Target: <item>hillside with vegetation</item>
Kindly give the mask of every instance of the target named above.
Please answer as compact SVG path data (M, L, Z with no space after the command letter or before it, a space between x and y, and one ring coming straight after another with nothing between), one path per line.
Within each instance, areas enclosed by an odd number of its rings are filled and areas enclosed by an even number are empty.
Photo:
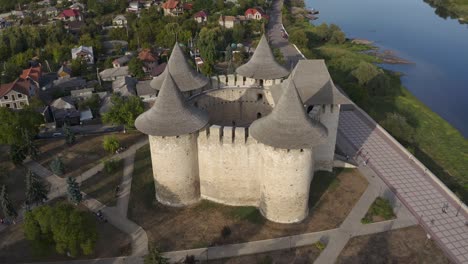
M289 34L290 41L298 46L305 56L310 59L324 59L335 83L339 86L350 96L352 100L368 113L423 163L466 203L468 202L468 140L463 137L461 133L411 94L406 88L402 86L399 73L384 70L376 64L381 63L379 59L366 53L366 51L376 48L371 46L351 43L337 25L320 24L316 27L300 16L291 15L291 7L304 7L303 0L292 0L285 3L282 11L283 15L283 22Z

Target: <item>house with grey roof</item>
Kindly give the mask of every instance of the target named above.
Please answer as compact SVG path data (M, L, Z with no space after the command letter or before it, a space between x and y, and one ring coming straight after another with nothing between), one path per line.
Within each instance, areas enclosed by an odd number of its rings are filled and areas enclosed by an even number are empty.
M135 96L136 94L136 87L138 80L135 79L129 76L125 76L123 77L119 77L115 79L112 83L112 87L113 93L117 93L123 96Z
M145 102L152 101L156 99L158 92L158 91L152 88L150 84L151 82L151 80L146 80L142 81L138 81L138 82L136 85L136 94Z
M106 69L100 72L99 75L102 81L113 81L117 79L118 78L123 77L130 76L128 66L122 66L124 67L112 68Z

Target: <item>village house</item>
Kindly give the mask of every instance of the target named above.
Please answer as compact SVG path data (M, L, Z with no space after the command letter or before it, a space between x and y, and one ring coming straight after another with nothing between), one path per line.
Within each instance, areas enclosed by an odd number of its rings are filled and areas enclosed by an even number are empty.
M218 21L221 26L226 28L228 29L233 28L235 24L239 24L240 23L240 19L238 17L232 16L220 16L220 17Z
M251 20L255 20L268 19L268 17L265 13L261 8L250 8L245 11L245 15L246 19Z
M117 68L122 67L127 65L133 56L132 54L128 54L116 59L112 62L114 68Z
M158 64L158 57L152 53L150 49L143 49L138 55L138 59L142 61L143 63L143 69L145 73L150 73Z
M81 14L79 10L71 9L65 9L67 10L63 10L59 15L58 18L63 21L82 21L83 19Z
M89 64L94 64L94 56L93 49L92 47L84 46L80 46L76 48L73 48L71 52L72 54L72 59L76 59L79 58L85 61Z
M116 27L126 27L127 25L127 20L125 16L123 15L117 15L113 20L113 26Z
M130 76L128 66L122 66L124 67L112 68L106 69L100 72L99 75L102 81L113 81L117 79L118 78L129 76Z
M85 9L85 8L84 4L77 2L75 2L68 8L79 11L84 11Z
M178 15L183 13L184 11L183 5L177 0L168 0L162 4L162 6L164 13L165 16L178 16Z
M136 94L136 87L138 80L135 79L129 76L123 76L125 77L120 77L116 79L112 82L112 87L113 93L117 93L121 95L122 96L135 96Z
M53 119L55 123L56 128L60 128L65 124L72 126L73 125L80 125L80 113L75 106L73 98L69 96L65 96L67 97L62 97L55 100L50 104L50 111L51 109Z
M128 8L127 7L127 12L138 13L141 11L139 10L143 8L143 5L138 1L132 1L131 3L130 1Z
M144 102L151 101L155 100L157 96L157 90L153 89L150 85L151 80L146 80L144 81L139 81L136 85L136 90L137 94Z
M22 109L24 106L29 105L29 99L37 95L39 90L39 82L42 75L42 71L40 66L36 67L32 67L23 71L19 78L14 81L15 82L0 85L0 106L15 109Z
M57 75L59 79L64 78L70 78L71 76L72 70L68 67L66 65L62 65L57 72Z
M194 14L194 20L198 23L202 23L207 22L208 18L208 16L207 12L202 10L203 11L200 11Z

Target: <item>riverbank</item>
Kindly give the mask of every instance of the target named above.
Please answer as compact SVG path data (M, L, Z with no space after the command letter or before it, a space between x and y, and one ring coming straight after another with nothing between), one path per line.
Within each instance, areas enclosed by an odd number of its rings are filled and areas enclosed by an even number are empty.
M364 52L372 49L372 45L358 44L346 39L343 32L335 25L325 25L313 26L307 20L290 12L291 6L303 7L304 3L300 0L291 0L286 2L282 11L283 15L283 23L289 33L291 42L297 45L306 57L310 59L325 59L329 70L335 83L342 87L352 100L368 113L398 140L435 174L466 203L468 203L468 141L462 136L460 132L426 106L401 85L400 75L380 68L375 64L382 63L382 59Z

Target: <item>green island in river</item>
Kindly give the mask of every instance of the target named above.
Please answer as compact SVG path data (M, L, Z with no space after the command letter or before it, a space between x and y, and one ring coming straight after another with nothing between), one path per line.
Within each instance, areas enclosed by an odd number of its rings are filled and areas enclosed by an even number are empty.
M296 45L308 59L325 59L329 70L336 84L340 86L351 98L354 102L360 106L433 172L464 202L468 203L468 142L459 131L438 115L431 110L402 86L399 73L385 70L375 64L383 62L378 57L370 55L367 51L377 49L371 45L354 43L348 39L338 26L324 24L313 26L300 10L306 8L303 0L291 0L284 3L282 13L284 26L288 32L290 41ZM463 3L467 0L452 1ZM468 6L466 5L466 13L459 14L468 14Z

